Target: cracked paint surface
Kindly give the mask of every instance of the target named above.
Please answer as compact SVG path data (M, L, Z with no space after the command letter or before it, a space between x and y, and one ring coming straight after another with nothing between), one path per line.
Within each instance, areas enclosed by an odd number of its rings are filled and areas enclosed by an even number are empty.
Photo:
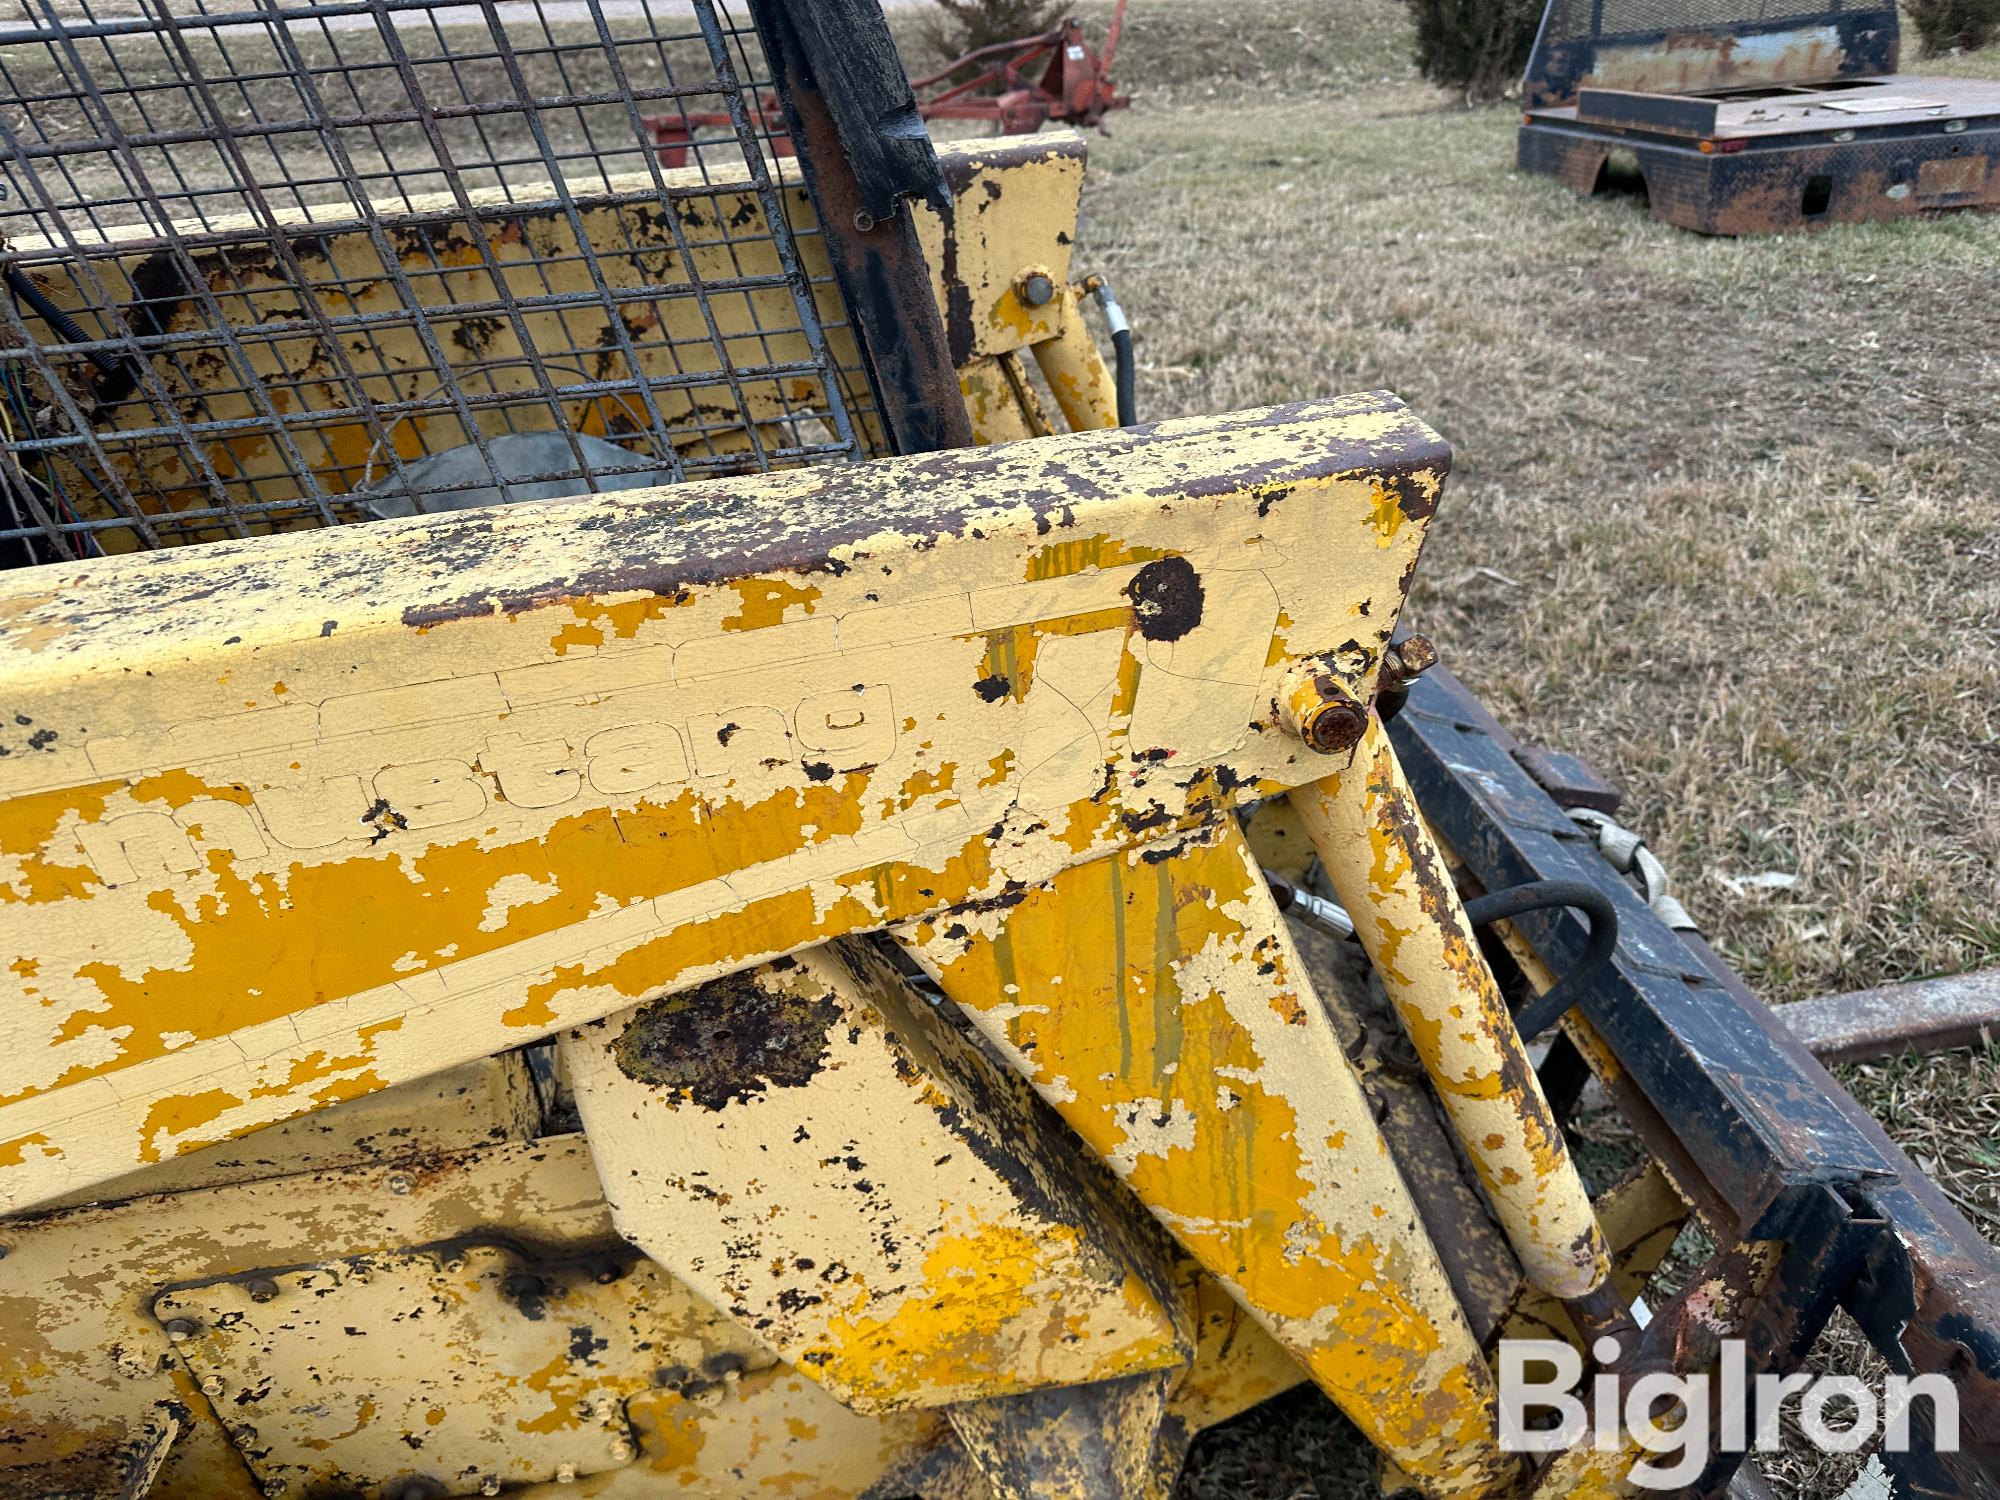
M0 931L25 962L0 977L0 1203L21 1207L162 1157L554 1032L816 941L1018 891L1066 866L1325 771L1276 721L1273 633L1282 614L1288 650L1344 648L1364 689L1394 622L1447 459L1445 447L1392 398L1374 395L1000 448L260 539L95 562L0 585L0 684L40 747L0 756ZM1171 557L1200 581L1201 615L1160 639L1142 570ZM995 631L1040 635L1025 696L981 690ZM1388 536L1378 522L1385 495L1411 519ZM581 619L605 621L601 644L574 635ZM774 603L744 630L747 599Z
M1192 1350L1163 1242L1089 1161L1079 1161L1060 1127L1020 1080L985 1057L868 946L849 939L641 1006L563 1038L564 1060L619 1231L719 1305L780 1356L855 1409L875 1411L973 1401L1186 1364Z
M1382 1449L1438 1493L1498 1493L1513 1468L1494 1446L1491 1379L1325 1011L1311 990L1277 912L1232 821L1070 869L1015 901L914 923L898 931L947 991L1203 1266L1231 1291Z

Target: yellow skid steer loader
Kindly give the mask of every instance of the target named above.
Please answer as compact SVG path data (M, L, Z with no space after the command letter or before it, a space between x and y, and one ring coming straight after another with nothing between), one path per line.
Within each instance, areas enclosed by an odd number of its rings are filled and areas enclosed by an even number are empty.
M1720 962L1615 872L1569 811L1594 803L1496 725L1401 618L1451 455L1419 418L1384 392L1139 426L1123 311L1072 259L1085 146L1070 133L933 147L872 0L570 0L31 0L0 28L0 966L0 1497L791 1497L1165 1497L1196 1432L1309 1381L1379 1450L1383 1485L1433 1496L1621 1495L1676 1440L1685 1495L1744 1494L1743 1444L1668 1385L1746 1349L1751 1375L1791 1375L1843 1305L1901 1374L1934 1382L1876 1458L1900 1495L1996 1495L2000 1280L1993 1253ZM1590 1076L1629 1119L1650 1160L1592 1199L1563 1129ZM1607 1431L1567 1421L1562 1379L1524 1406L1506 1345L1534 1337L1628 1400ZM1688 1223L1718 1248L1678 1292L1634 1303ZM720 114L730 127L685 124L684 166L662 161L658 117Z

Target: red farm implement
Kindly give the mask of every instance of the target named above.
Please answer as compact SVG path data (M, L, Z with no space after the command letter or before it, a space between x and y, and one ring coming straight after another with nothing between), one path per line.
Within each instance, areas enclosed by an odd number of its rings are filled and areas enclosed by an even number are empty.
M1032 134L1048 123L1101 128L1105 114L1130 102L1117 93L1110 72L1124 18L1125 0L1117 0L1101 51L1089 45L1081 25L1072 17L1040 35L992 44L964 54L937 71L910 81L924 120L991 120L1003 135ZM731 116L721 111L686 110L644 117L659 144L662 165L685 166L689 146L700 130L731 128ZM751 105L751 126L767 137L774 155L791 156L794 150L776 99L767 94Z

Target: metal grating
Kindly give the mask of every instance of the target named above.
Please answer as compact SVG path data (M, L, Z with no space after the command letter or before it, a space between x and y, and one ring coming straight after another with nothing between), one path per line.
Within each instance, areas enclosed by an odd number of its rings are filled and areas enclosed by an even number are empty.
M790 216L808 205L801 188L782 177L748 105L767 84L755 32L706 0L29 0L24 20L0 23L0 460L0 564L14 565L457 506L609 489L858 456L870 421L828 276L807 274ZM685 167L664 167L649 117L718 112L734 127L693 129Z

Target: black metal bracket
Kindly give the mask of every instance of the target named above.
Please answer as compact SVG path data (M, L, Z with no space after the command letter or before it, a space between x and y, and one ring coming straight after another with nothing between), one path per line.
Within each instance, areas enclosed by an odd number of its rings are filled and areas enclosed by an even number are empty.
M972 429L908 203L914 197L941 210L950 207L950 192L877 0L749 0L776 92L815 207L833 270L891 446L898 453L919 453L972 445Z
M1618 952L1583 985L1577 1003L1674 1140L1678 1157L1704 1175L1703 1192L1732 1216L1741 1239L1784 1241L1788 1248L1761 1329L1776 1362L1803 1353L1836 1303L1847 1308L1897 1373L1946 1373L1959 1391L1961 1452L1883 1454L1885 1465L1927 1495L2000 1496L2000 1256L1761 1002L1666 927L1487 727L1491 717L1448 671L1435 669L1418 680L1389 732L1426 817L1484 889L1497 891L1537 880L1586 881L1601 888L1617 910ZM1562 910L1521 914L1515 926L1552 970L1573 971L1590 941L1583 921Z

